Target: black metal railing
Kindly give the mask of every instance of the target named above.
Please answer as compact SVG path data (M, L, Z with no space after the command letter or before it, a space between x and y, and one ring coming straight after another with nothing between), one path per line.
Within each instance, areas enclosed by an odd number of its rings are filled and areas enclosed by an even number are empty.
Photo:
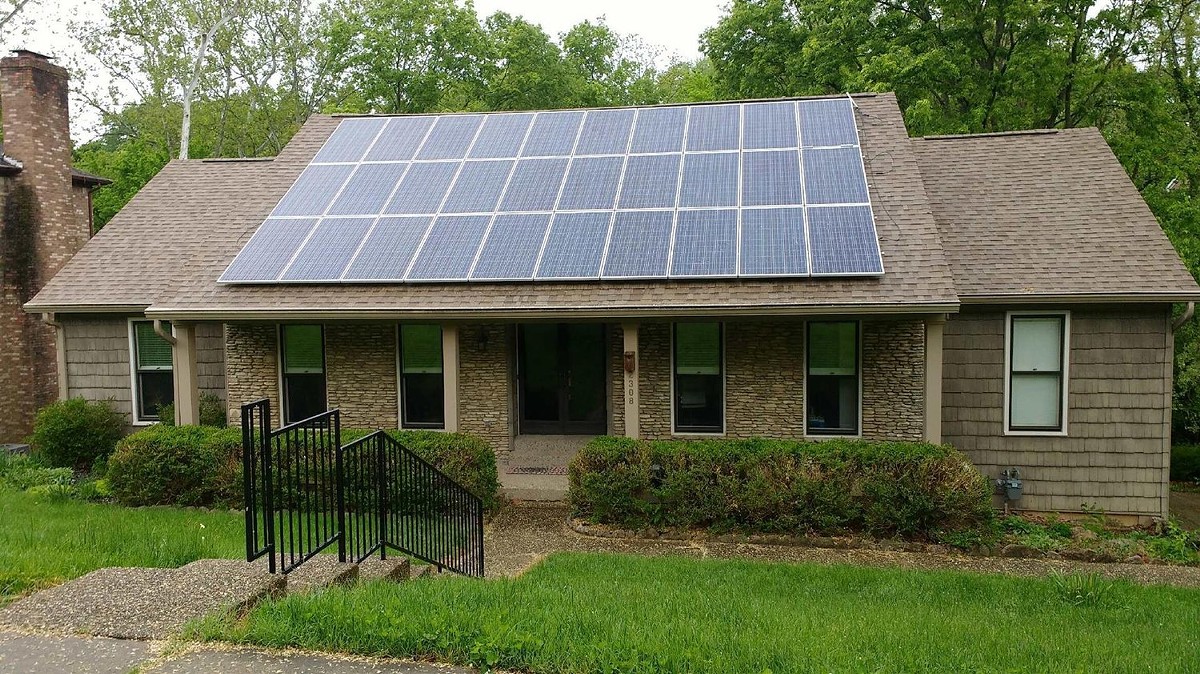
M269 571L286 573L336 543L340 561L362 562L376 552L385 557L389 548L444 569L467 575L483 576L483 505L479 498L383 431L376 431L342 447L339 411L335 410L271 431L269 401L262 400L242 406L244 482L246 505L246 541L248 562L267 555Z

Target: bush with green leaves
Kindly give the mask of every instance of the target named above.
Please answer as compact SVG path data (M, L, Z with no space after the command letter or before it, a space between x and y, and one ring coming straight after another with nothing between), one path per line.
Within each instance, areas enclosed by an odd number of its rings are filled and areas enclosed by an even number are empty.
M1185 482L1200 482L1200 445L1192 444L1178 444L1172 446L1171 453L1170 478L1172 481Z
M818 442L758 439L734 440L653 441L604 437L591 441L572 462L569 471L569 499L575 515L592 521L634 529L653 527L698 528L725 531L796 534L859 531L874 534L932 538L991 525L994 517L990 502L992 486L964 455L948 446L923 443L885 442L834 439Z
M199 395L199 425L223 428L228 425L226 404L224 400L210 392ZM157 412L161 425L175 426L175 406L172 402L158 406Z
M117 443L125 435L126 421L109 401L88 401L82 398L72 398L45 406L37 413L31 443L36 456L49 466L82 469L89 469L97 459L103 459L112 453Z
M53 468L45 466L29 455L10 454L0 450L0 487L20 491L25 491L33 488L51 485L64 486L71 486L74 481L74 471L69 468Z
M125 437L108 460L107 488L120 504L131 506L162 505L194 506L222 506L239 507L241 503L241 434L239 429L219 429L201 426L180 427L157 425Z

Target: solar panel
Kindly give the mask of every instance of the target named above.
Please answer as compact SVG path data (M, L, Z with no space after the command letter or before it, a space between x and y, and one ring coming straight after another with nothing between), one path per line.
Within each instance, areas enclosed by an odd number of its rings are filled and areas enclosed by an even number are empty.
M320 282L496 281L570 279L636 279L883 274L852 100L833 98L584 110L345 118L221 277L225 283Z
M612 214L603 212L586 212L582 213L560 213L554 217L535 278L544 279L565 279L598 278L604 247Z
M801 208L783 209L747 209L742 212L741 241L741 263L740 274L746 276L791 276L804 275L808 273L807 248L805 237L805 209Z
M719 153L717 154L687 154L685 157L679 201L680 207L738 207L738 189L739 153Z
M681 156L677 154L629 156L626 166L619 204L619 208L672 208L676 205L677 185Z
M299 177L292 187L272 212L272 216L311 216L324 214L331 200L338 194L346 180L355 169L353 165L310 165Z
M441 211L447 213L472 213L493 212L515 162L511 160L489 160L487 161L469 161L464 163L445 202L441 205Z
M411 280L460 280L466 278L473 264L487 226L492 218L480 215L456 216L438 216L431 226L422 245L413 262L406 279Z
M853 147L827 149L811 149L803 151L804 181L807 204L844 204L868 202L868 191L859 150Z
M339 279L375 218L325 218L317 226L282 275L282 280L294 280L303 281L320 280L333 281Z
M737 210L710 210L680 211L676 224L671 276L696 276L703 277L732 276L736 274L737 231Z
M618 211L615 215L608 252L602 274L603 278L661 278L667 275L670 239L674 217L671 211Z
M551 218L550 213L534 213L530 214L498 214L491 226L471 276L472 280L527 280L533 278L535 268Z
M804 203L800 177L800 158L798 152L793 151L770 151L747 153L743 155L743 175L742 202L743 206L792 205Z
M411 217L380 217L368 235L343 276L343 280L378 281L403 279L417 247L432 221L430 216Z
M798 143L795 102L790 101L769 103L747 104L743 109L745 114L742 149L798 148Z
M870 208L866 206L846 206L808 209L809 240L812 251L812 275L879 274L883 272L880 251Z
M357 162L363 157L380 131L389 121L385 118L347 119L339 125L314 158L313 162Z

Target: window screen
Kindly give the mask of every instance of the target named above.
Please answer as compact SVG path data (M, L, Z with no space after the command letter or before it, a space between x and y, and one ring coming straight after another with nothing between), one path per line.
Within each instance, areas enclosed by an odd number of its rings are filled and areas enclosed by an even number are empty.
M323 325L284 325L281 330L281 344L285 422L290 423L311 417L326 411L326 386Z
M1063 427L1062 405L1064 378L1065 315L1013 315L1010 319L1009 430L1050 431L1061 431Z
M674 326L674 368L675 432L719 433L723 431L723 410L722 327L720 323L679 323Z
M134 390L138 421L154 421L160 419L160 409L174 402L174 391L172 345L154 330L153 322L147 321L133 322L135 369ZM170 324L163 321L162 325L165 330L170 330Z
M442 330L438 325L404 324L400 328L402 424L406 427L443 428L445 420L444 409L444 390Z
M810 322L807 327L807 368L806 385L807 433L818 435L857 435L859 431L859 324L855 322Z

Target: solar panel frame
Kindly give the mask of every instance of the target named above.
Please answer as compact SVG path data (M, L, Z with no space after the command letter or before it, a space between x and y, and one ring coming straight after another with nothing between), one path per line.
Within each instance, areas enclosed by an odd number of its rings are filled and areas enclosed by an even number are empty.
M611 213L606 211L582 211L578 212L561 212L554 215L535 270L534 280L580 280L599 279L612 218ZM585 259L583 253L593 256Z
M382 216L376 219L343 273L340 281L369 283L403 279L418 247L434 218L431 214L410 216ZM395 273L371 274L370 269L396 269ZM403 255L388 256L386 251L397 251ZM374 239L376 245L370 245ZM396 263L385 267L390 262Z
M431 224L420 247L415 253L404 280L411 282L455 282L467 278L474 263L481 243L491 220L491 216L476 214L449 214L436 216Z
M325 217L316 225L277 279L281 282L289 281L310 282L315 280L330 281L340 280L375 221L375 217Z
M299 247L306 241L310 232L319 223L319 218L268 218L259 227L219 278L220 283L263 283L276 281L291 261ZM250 273L255 270L262 270L263 255L269 256L270 262L266 272ZM248 268L243 272L240 267Z
M807 209L803 207L744 209L741 214L738 276L744 278L795 277L809 275L807 220ZM761 254L757 254L755 242L760 242ZM780 219L772 222L772 218Z
M221 276L221 283L290 282L421 282L790 276L883 274L882 261L852 101L838 98L803 107L813 99L592 110L351 118L343 121L320 150L267 220L294 219L311 225L300 242L294 229L286 239L295 250L274 279L266 278L279 264L274 258L258 273L250 274L242 253L253 263L263 253L253 237ZM763 222L786 210L797 212L805 223L808 210L847 205L867 207L878 264L864 265L860 254L843 273L816 265L811 256L829 254L812 242L808 225L785 231L789 249L799 249L802 231L804 260L780 266L759 241L781 233L763 231ZM553 241L556 224L587 229L587 241ZM763 169L786 158L788 168L778 185L763 184ZM388 253L397 260L388 265L367 248L381 242L411 247ZM329 226L338 221L356 221L349 241L328 238ZM446 240L470 247L481 219L487 219L474 251L446 251ZM324 248L328 258L316 269L309 257L314 245ZM414 245L412 231L399 234L396 223L426 227ZM562 247L583 250L586 259L560 260ZM470 230L458 237L446 235L445 226L466 223ZM733 213L733 271L729 270L729 213ZM855 244L863 244L862 216L855 216ZM652 223L652 232L630 232L630 222ZM608 219L599 258L594 254L604 216ZM521 251L523 259L494 260L506 250ZM525 275L534 246L539 248L533 274ZM670 224L664 266L661 241L667 220ZM354 251L336 279L330 269ZM541 241L508 241L507 236L540 236ZM815 185L816 203L809 199L809 184ZM263 232L280 231L264 221ZM318 161L356 156L354 161ZM406 255L404 273L396 273ZM376 132L365 146L363 136Z
M810 276L817 277L876 276L884 273L882 253L878 240L872 209L866 205L849 205L808 208L807 216L810 245L826 255L811 255ZM823 225L839 219L835 232L825 230ZM834 269L830 260L837 260L838 266ZM851 229L848 224L856 225L856 229Z

